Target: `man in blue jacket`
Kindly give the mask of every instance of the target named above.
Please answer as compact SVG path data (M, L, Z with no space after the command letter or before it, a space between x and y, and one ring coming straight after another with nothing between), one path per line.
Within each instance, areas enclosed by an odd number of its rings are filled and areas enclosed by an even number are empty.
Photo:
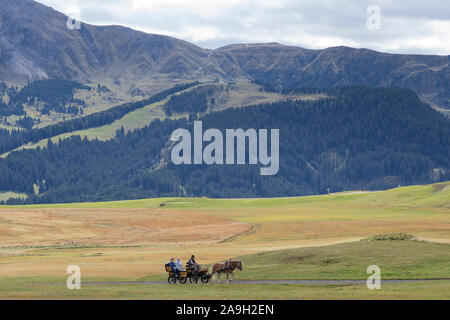
M170 262L167 265L171 267L175 274L175 276L178 276L179 274L179 270L178 270L176 265L174 261L174 258L171 258Z

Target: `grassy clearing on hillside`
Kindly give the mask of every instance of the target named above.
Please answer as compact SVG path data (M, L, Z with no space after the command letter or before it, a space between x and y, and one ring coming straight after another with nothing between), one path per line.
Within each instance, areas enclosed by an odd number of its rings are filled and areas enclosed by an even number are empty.
M347 206L352 208L371 207L379 207L383 209L389 208L396 209L402 208L423 209L450 209L450 181L447 182L427 185L419 185L395 188L386 191L339 193L329 195L275 198L241 199L221 199L199 198L154 198L134 200L84 203L52 204L17 206L12 206L8 208L124 208L144 208L159 207L164 203L164 208L183 209L239 209L262 208L282 208L308 206L320 206L324 208L330 207Z
M436 184L421 186L422 185L403 187L392 189L385 192L380 192L367 195L354 202L355 205L374 206L406 207L413 208L421 208L450 209L450 181Z
M5 201L11 198L27 198L27 195L22 193L10 192L0 192L0 202L1 200L5 200Z
M34 125L35 128L40 128L60 122L76 118L98 112L106 110L120 104L144 99L144 96L138 96L129 94L126 90L115 89L110 87L110 91L98 93L97 88L97 83L91 83L87 86L91 87L91 90L79 89L74 89L74 98L82 100L87 105L83 110L83 114L74 115L67 113L59 113L52 111L48 114L42 114L41 111L42 103L24 104L24 108L28 116L40 120L39 123ZM8 117L8 120L14 124L13 117Z
M22 128L15 126L11 125L7 125L3 123L0 123L0 129L5 129L9 131L16 130L23 130Z
M216 101L216 106L212 109L215 111L223 110L229 108L254 105L269 103L290 99L297 100L317 100L325 97L324 95L316 94L309 94L311 95L304 94L284 95L279 93L271 92L261 91L262 86L247 82L236 82L238 83L226 84L216 84L216 85L225 87L225 90L218 91L213 95Z
M450 118L450 110L448 109L441 108L435 105L431 104L432 107L446 116Z
M52 138L52 141L56 143L60 139L65 139L69 137L78 135L83 138L86 137L91 140L93 139L106 140L114 138L117 130L124 126L125 132L131 131L135 129L141 128L149 124L153 119L164 119L165 115L161 107L166 100L164 100L159 102L149 105L131 112L110 124L99 127L67 133Z

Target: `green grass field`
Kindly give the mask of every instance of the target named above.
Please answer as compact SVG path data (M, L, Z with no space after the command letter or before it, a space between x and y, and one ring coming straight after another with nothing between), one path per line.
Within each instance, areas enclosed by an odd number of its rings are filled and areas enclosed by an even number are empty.
M258 280L262 274L269 279L367 279L366 268L372 264L381 267L383 279L409 279L450 278L450 244L429 243L416 241L382 241L366 242L360 241L336 245L312 248L305 248L275 251L240 257L246 267L244 271L239 275L240 279Z
M285 284L219 283L174 285L141 283L131 284L114 284L114 282L131 280L105 277L81 279L89 284L82 284L81 290L69 290L65 288L65 277L44 277L6 278L0 279L0 297L7 299L11 298L88 299L261 299L436 299L450 299L450 245L410 241L378 241L373 243L365 242L357 242L331 246L277 251L240 257L245 268L235 276L240 280L283 279L367 279L366 269L370 265L377 264L381 269L381 290L370 290L363 284ZM448 279L422 282L383 283L383 279L432 279L446 278ZM133 280L135 281L166 281L166 274L157 275ZM95 284L91 282L107 282L107 284Z
M0 297L8 299L29 298L100 299L104 298L183 299L394 299L449 299L450 280L437 280L424 282L384 283L381 290L369 290L362 284L317 285L303 284L254 284L250 283L182 285L154 284L113 284L119 281L167 281L163 266L170 256L179 257L184 261L194 252L201 263L206 265L232 257L243 260L243 272L237 272L237 280L336 279L367 279L366 269L370 265L380 266L382 279L450 279L450 182L431 185L403 187L386 191L362 193L343 193L320 196L268 199L221 199L163 198L97 203L61 204L21 206L0 206L0 273ZM113 282L105 285L83 284L81 290L65 289L66 267L74 263L82 268L82 282ZM378 241L359 241L364 238L377 234L403 232L417 236L418 240ZM243 233L237 229L247 225L252 228ZM176 240L169 240L171 234L180 235ZM201 241L195 242L195 237L203 237ZM195 221L203 223L196 227ZM220 239L215 235L222 232ZM211 233L203 234L211 228Z
M193 299L205 300L212 299L242 299L246 300L279 299L295 300L300 299L412 299L450 299L449 282L439 281L382 284L380 290L370 290L363 285L298 285L276 284L220 284L214 283L202 284L168 285L148 285L142 284L120 285L82 285L81 290L67 290L64 285L44 284L38 283L33 279L18 279L14 281L1 282L0 295L1 299L15 299L19 297L25 299L145 299L164 300Z
M85 203L53 204L18 206L14 206L14 208L136 208L157 207L164 202L167 207L181 209L238 209L275 207L280 208L306 206L315 206L320 205L321 207L347 205L351 207L407 208L414 209L450 209L450 182L428 185L418 185L396 188L385 191L373 192L359 192L337 193L328 195L297 197L254 199L221 199L199 198L154 198L137 200Z

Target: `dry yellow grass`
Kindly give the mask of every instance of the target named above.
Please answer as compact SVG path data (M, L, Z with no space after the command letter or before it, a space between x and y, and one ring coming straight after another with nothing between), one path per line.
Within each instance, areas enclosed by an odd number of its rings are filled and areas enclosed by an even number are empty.
M82 268L84 278L112 277L119 279L134 279L163 273L162 265L171 257L180 257L184 262L194 253L200 262L206 264L237 256L282 249L328 245L357 240L374 234L404 232L416 235L420 239L448 243L450 239L450 215L448 191L446 184L437 188L430 186L401 188L385 192L369 194L346 194L327 196L279 199L216 200L206 199L155 199L106 203L59 205L46 206L3 207L0 212L0 277L64 276L67 265L76 264Z
M170 244L217 242L223 241L238 234L245 233L251 229L251 225L246 223L231 220L215 216L198 216L178 210L167 210L150 208L140 209L97 209L54 209L32 210L3 210L0 215L0 241L2 247L35 246L69 247L80 246L137 246L161 244L161 243Z
M281 229L290 234L289 225L283 223L261 228L252 224L231 219L227 219L216 212L211 213L181 209L147 208L126 209L122 208L89 208L79 209L56 208L52 209L9 209L0 211L0 242L3 246L0 250L1 261L4 267L0 269L0 277L63 276L68 265L77 264L82 268L84 277L100 277L137 278L162 272L161 265L171 257L181 257L185 262L191 254L196 254L202 263L211 263L229 257L266 251L320 245L327 245L358 239L337 237L292 238L287 241L278 235Z

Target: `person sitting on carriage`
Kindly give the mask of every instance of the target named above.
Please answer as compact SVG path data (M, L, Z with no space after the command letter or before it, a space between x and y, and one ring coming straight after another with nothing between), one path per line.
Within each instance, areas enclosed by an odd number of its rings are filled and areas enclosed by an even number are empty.
M178 270L176 265L174 261L174 258L171 258L169 263L167 264L170 268L171 267L175 274L175 276L178 276L179 274L179 270Z
M193 254L187 263L187 267L192 269L193 270L195 275L197 275L199 271L200 267L198 263L195 261L195 257Z
M177 258L175 263L176 267L177 270L180 271L184 271L184 269L182 264L180 258Z
M230 257L229 260L224 263L223 269L226 270L230 269L231 268L232 260Z

